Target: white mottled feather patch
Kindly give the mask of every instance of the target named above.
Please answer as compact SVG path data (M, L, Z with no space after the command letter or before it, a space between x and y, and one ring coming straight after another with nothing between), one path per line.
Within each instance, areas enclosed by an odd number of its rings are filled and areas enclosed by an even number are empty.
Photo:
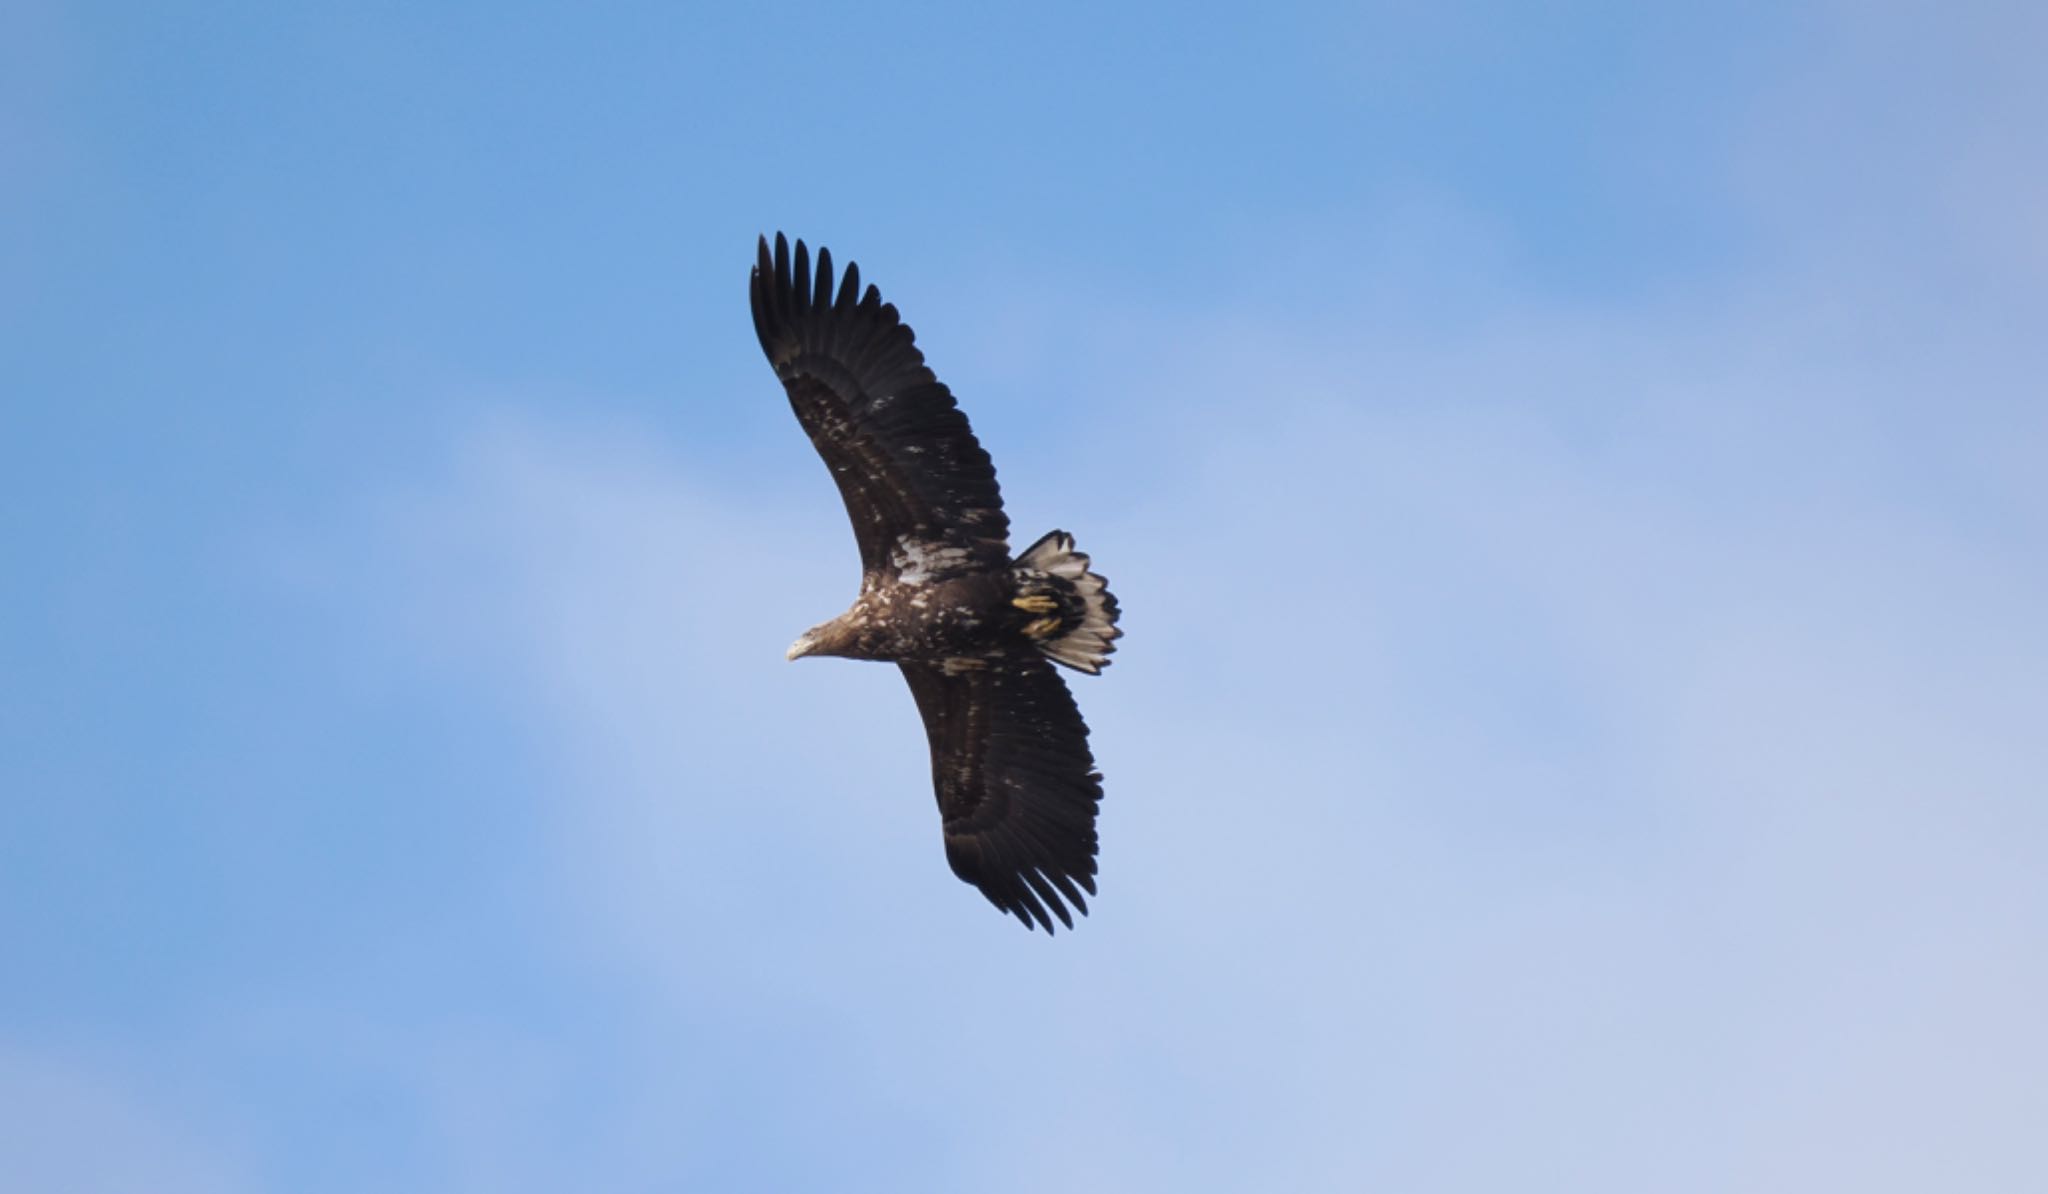
M905 585L921 585L960 569L969 563L968 551L960 547L939 542L900 536L891 556L891 562L898 574L898 583Z

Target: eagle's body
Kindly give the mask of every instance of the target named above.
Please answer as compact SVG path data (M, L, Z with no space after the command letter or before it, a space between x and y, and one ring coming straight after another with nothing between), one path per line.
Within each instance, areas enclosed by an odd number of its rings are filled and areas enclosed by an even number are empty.
M1022 610L1004 610L1005 595L1015 589L1001 573L979 572L934 582L892 584L862 595L848 612L805 635L791 650L791 659L809 654L882 661L922 660L942 663L980 658L1001 648L1021 631Z
M1090 619L1086 599L1074 586L1037 567L1021 562L993 569L954 570L937 576L922 570L902 572L893 580L877 580L846 613L809 631L791 647L789 657L828 655L867 660L936 662L954 673L1019 650L1043 650L1054 658L1091 673L1107 663L1065 653L1060 636L1080 629ZM1032 549L1046 555L1063 537L1057 531ZM1037 562L1028 550L1024 558Z
M1073 924L1067 906L1086 912L1082 892L1095 893L1096 809L1102 793L1079 714L1052 662L1094 675L1107 664L1117 630L1117 602L1066 533L1053 531L1013 558L993 468L947 389L926 367L910 330L850 264L835 296L830 255L821 249L815 276L801 240L793 257L779 234L772 257L764 237L750 286L757 333L799 419L834 476L853 522L864 568L860 594L851 609L798 638L788 656L829 655L898 663L926 726L949 863L956 874L1027 925Z

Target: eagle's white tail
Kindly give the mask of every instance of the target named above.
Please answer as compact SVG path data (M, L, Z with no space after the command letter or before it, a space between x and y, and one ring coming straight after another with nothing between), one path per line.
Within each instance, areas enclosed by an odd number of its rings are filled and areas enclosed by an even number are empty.
M1073 537L1057 529L1040 538L1017 559L1021 587L1027 590L1043 586L1060 597L1059 632L1038 642L1039 649L1053 661L1089 674L1098 674L1108 663L1114 640L1123 634L1116 626L1119 611L1116 598L1109 592L1105 578L1089 569L1090 557L1076 551Z

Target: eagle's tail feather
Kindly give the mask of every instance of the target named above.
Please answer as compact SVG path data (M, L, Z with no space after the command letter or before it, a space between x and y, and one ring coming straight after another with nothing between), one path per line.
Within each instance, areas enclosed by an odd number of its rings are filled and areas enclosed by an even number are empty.
M1111 661L1106 657L1114 651L1114 642L1123 632L1115 626L1120 612L1116 598L1108 591L1106 579L1089 569L1090 557L1075 550L1074 539L1064 531L1055 530L1042 537L1017 558L1021 589L1048 588L1062 599L1057 632L1044 637L1036 644L1049 659L1079 671L1095 675Z

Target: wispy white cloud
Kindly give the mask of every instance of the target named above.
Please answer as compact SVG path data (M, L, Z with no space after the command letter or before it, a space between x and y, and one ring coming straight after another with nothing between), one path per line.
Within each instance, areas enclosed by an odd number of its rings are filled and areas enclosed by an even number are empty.
M128 1194L144 1190L178 1194L225 1194L256 1189L237 1141L224 1140L166 1093L148 1089L120 1070L86 1054L0 1042L0 1166L10 1187L23 1190L61 1190L89 1194Z
M929 1135L935 1188L1303 1187L1864 1190L2010 1185L2044 1168L2031 1126L2048 1107L2043 924L2041 749L2027 720L2046 700L2048 571L2029 550L2048 518L2040 474L2048 422L2026 394L2041 350L1954 293L1927 254L1977 237L1976 205L2040 181L2019 162L1897 195L1869 192L1856 162L1794 161L1842 78L1866 92L1883 56L1851 46L1851 64L1789 83L1734 167L1730 196L1761 181L1807 251L1768 256L1694 294L1671 291L1626 308L1521 289L1487 249L1444 300L1461 318L1413 319L1398 296L1443 282L1389 246L1486 235L1483 210L1431 223L1402 208L1356 233L1386 270L1355 293L1245 299L1223 289L1160 310L1118 286L1014 285L1002 342L946 341L943 363L997 453L1021 531L1064 524L1097 556L1130 611L1118 668L1079 689L1108 775L1103 897L1092 920L1058 943L1024 940L943 871L915 716L889 669L780 663L780 645L852 592L853 557L825 478L737 487L649 427L592 431L557 415L485 425L378 523L398 536L397 593L420 643L502 686L557 755L565 954L624 976L650 1026L739 1033L759 1063L737 1080L730 1057L619 1096L641 1125L736 1080L744 1099L791 1100L833 1130ZM2048 276L2023 250L1970 259L1999 295L2038 304ZM1064 453L1077 417L1099 449Z
M1142 14L1090 40L1106 70L1077 73L1059 20L1003 26L858 19L818 40L836 60L942 60L960 101L929 129L930 78L844 105L842 74L801 69L728 120L677 122L759 56L747 28L388 21L76 24L45 3L0 42L0 216L28 253L0 290L36 330L12 353L42 385L13 512L39 545L13 638L12 899L0 1062L0 1183L50 1189L1522 1189L2014 1189L2048 1171L2042 802L2048 447L2042 17L2005 3L1514 15L1497 6L1250 14L1248 36L1193 24L1161 42ZM834 496L749 346L723 239L782 218L856 256L903 307L996 454L1020 535L1067 526L1113 578L1132 631L1107 677L1076 683L1108 778L1101 901L1057 942L1009 926L944 868L915 711L890 668L781 660L788 640L851 596L855 556ZM950 164L921 178L870 136L901 125ZM284 586L249 585L241 545L289 539ZM484 376L534 401L477 400L443 440L448 393ZM582 105L527 104L535 62Z
M2004 534L1907 469L1922 396L1865 374L1851 343L1798 336L1767 306L1706 322L1543 311L1441 342L1304 339L1227 312L1157 384L1186 410L1135 482L1099 468L1088 486L1039 485L1028 501L1081 533L1128 603L1132 634L1116 670L1081 689L1110 779L1101 909L1053 955L1016 938L938 864L917 724L886 668L783 666L775 649L851 589L851 562L828 490L764 511L721 500L683 460L546 421L483 431L432 498L406 515L418 559L438 560L433 640L497 628L473 646L515 676L564 754L565 882L592 890L586 946L649 977L688 1015L759 1026L800 1019L851 1050L822 1081L854 1098L906 1101L973 1152L1024 1135L1080 1142L1109 1187L1150 1174L1196 1187L1268 1176L1307 1186L1375 1179L1425 1189L1471 1189L1538 1172L1579 1188L1918 1188L1945 1172L2022 1173L2033 1159L2018 1107L2039 1107L2048 1040L2023 1010L2048 994L2048 971L2029 959L2046 893L2029 863L2045 827L2026 786L2042 760L2022 725L2048 661L2036 619L2045 579ZM981 1093L994 1063L932 1042L975 1039L997 1023L1015 1067L1000 1123L943 1110ZM1952 453L1987 448L2006 411L1965 406Z

